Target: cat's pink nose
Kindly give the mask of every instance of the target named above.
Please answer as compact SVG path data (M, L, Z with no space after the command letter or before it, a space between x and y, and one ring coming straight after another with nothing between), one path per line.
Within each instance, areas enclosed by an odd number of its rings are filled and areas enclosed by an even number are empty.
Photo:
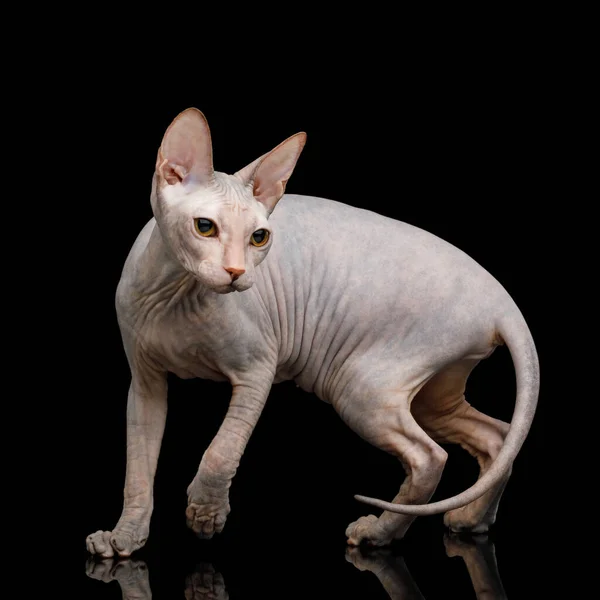
M232 275L232 281L234 281L240 276L245 273L245 269L241 268L227 267L225 267L225 270Z

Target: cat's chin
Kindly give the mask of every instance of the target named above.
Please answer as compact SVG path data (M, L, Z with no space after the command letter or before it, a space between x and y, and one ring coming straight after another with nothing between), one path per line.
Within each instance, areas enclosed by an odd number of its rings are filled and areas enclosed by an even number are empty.
M209 288L214 292L218 294L222 294L222 295L231 293L237 291L231 284L227 285L213 287Z

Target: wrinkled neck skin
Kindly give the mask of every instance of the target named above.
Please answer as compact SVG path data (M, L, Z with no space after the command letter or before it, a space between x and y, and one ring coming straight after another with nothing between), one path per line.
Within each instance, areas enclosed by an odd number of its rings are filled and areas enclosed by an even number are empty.
M238 373L246 372L251 363L275 364L278 352L273 334L272 316L257 296L257 285L246 291L234 291L224 294L215 292L184 267L167 241L156 217L149 221L140 234L125 264L116 297L117 313L127 354L137 364L150 360L157 368L169 370L183 378L196 377L235 381Z
M197 283L191 274L185 270L165 243L159 226L155 223L149 238L148 243L139 261L139 283L150 294L159 291L167 286L176 287ZM204 295L206 291L203 286L198 285L198 291Z
M174 310L184 297L188 296L193 300L197 309L206 308L220 296L208 289L183 267L166 244L157 222L153 219L145 226L141 236L146 238L146 242L138 255L131 256L125 266L120 288L129 287L128 295L121 299L118 293L123 316L135 318L126 320L137 329L154 316L163 315Z
M137 304L137 310L144 314L143 305L151 312L154 304L161 305L167 304L172 307L181 300L184 295L190 295L203 304L215 299L215 294L195 278L189 271L184 268L165 240L156 216L143 229L138 240L140 248L137 252L135 247L124 266L121 287L125 288L125 284L132 287L136 292L135 296L141 304ZM157 194L157 176L152 181L151 204L155 216L159 209Z

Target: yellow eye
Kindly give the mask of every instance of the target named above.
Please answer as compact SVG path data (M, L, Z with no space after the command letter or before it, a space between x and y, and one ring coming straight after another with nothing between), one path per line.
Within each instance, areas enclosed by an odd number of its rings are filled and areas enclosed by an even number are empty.
M216 227L213 222L207 219L199 218L194 220L195 226L196 231L203 237L209 237L215 235L216 231Z
M269 232L263 229L259 229L254 232L251 237L251 242L255 247L260 247L265 245L269 239Z

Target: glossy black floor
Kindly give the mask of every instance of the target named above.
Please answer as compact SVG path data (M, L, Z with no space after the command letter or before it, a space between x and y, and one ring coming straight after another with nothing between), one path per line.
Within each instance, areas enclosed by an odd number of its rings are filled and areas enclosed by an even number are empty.
M496 525L488 536L449 536L440 515L416 519L405 539L385 550L348 549L344 532L347 524L371 510L353 499L355 493L392 498L404 475L396 460L358 438L326 404L286 383L275 386L230 490L231 512L223 533L210 540L200 540L185 526L186 487L226 408L228 385L197 380L186 381L170 378L170 410L155 486L155 507L147 546L127 561L96 561L85 550L85 536L99 529L110 529L120 515L124 469L124 422L105 410L97 410L89 422L96 435L103 430L112 432L103 449L87 449L88 462L79 483L87 502L85 511L74 510L70 517L77 530L61 568L66 568L81 598L114 600L121 597L139 600L153 598L226 599L225 590L232 600L250 598L424 598L428 600L453 598L524 599L543 597L544 590L554 591L561 570L556 564L559 548L547 516L552 484L543 443L546 409L541 408L503 497ZM512 386L510 375L490 386L488 378L509 367L508 352L501 352L475 370L469 383L474 395L482 385L490 389L487 402L481 399L478 406L505 419L511 410L509 401L490 411L488 405ZM442 499L467 487L476 478L476 463L461 447L445 446L449 453L448 463L434 499ZM197 401L200 395L211 400L210 404Z
M456 536L444 531L438 518L415 526L410 538L387 549L346 548L336 519L310 524L301 519L297 526L292 525L290 521L261 532L261 524L249 522L221 540L201 541L175 525L170 532L160 531L142 552L128 560L97 560L81 556L77 580L81 598L92 600L115 600L121 597L131 600L168 599L185 598L189 600L265 598L358 599L422 599L475 598L488 600L537 598L551 592L554 575L549 568L553 560L553 547L542 545L534 533L516 532L509 525L490 536ZM313 531L316 526L326 528L319 534Z

